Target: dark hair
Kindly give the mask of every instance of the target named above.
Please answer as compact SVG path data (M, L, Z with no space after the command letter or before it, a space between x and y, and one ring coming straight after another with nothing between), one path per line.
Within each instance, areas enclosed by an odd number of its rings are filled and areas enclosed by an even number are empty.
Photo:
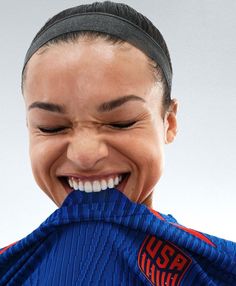
M98 12L112 14L128 20L138 26L148 34L155 40L165 53L170 65L172 71L171 61L168 49L164 39L160 32L152 23L149 19L131 7L125 4L121 3L117 3L109 1L102 2L96 2L89 4L81 5L64 10L60 12L48 20L45 24L39 31L34 38L33 42L52 24L69 16L72 16L78 14L93 12ZM64 34L53 39L46 43L43 47L62 42L73 42L82 36L87 36L93 38L98 38L100 37L114 44L123 43L123 40L111 35L102 33L101 32L83 31L84 32L78 31L80 32L72 32ZM161 69L157 63L155 63L150 59L154 68L155 75L158 75L158 79L163 83L163 105L165 110L168 108L171 101L171 91L167 84L166 80ZM25 77L27 67L23 70L22 77L22 88Z

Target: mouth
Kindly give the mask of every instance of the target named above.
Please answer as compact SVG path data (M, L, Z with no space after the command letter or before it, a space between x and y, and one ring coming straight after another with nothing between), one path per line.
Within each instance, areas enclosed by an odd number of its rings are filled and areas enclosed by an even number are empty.
M115 174L102 177L92 178L88 178L73 176L64 176L59 178L62 183L66 189L68 189L78 191L89 193L94 192L98 192L115 188L122 192L123 192L125 186L130 173L123 173L119 174Z

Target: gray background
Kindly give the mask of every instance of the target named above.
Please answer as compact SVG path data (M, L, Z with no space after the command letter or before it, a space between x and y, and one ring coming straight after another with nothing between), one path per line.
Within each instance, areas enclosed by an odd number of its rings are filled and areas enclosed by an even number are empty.
M236 63L236 0L195 0L142 0L124 1L148 16L161 30L169 46L174 69L173 96L180 101L179 120L179 133L175 142L171 145L166 146L166 166L165 173L155 190L155 209L165 213L172 213L180 223L198 230L236 241L235 217L236 213L235 153L236 139L235 129L236 95L236 81L235 77ZM38 1L23 0L19 1L1 1L0 33L1 37L0 54L0 94L1 98L0 115L1 152L0 157L1 190L0 197L0 247L19 239L29 233L41 223L56 207L37 187L32 177L28 155L28 137L25 122L24 105L20 90L20 76L24 56L30 42L35 34L47 19L62 9L91 1L52 1L44 0Z

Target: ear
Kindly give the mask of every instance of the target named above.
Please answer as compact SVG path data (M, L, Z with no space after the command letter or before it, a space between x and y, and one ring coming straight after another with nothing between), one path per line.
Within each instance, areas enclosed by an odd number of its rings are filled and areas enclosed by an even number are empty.
M166 112L164 119L165 133L165 143L168 144L173 142L177 134L177 118L176 118L178 107L178 103L176 99L172 99L171 102L171 103L167 111Z

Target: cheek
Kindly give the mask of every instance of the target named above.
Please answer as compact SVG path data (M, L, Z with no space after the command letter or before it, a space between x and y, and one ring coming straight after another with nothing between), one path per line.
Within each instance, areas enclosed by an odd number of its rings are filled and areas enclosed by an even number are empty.
M61 147L61 143L63 143L58 140L54 140L53 137L49 138L40 137L34 136L30 136L30 145L29 147L31 164L33 173L35 177L43 177L35 180L43 180L44 175L49 175L50 169L56 161L59 156L61 156L62 149Z
M124 157L133 162L140 171L144 171L149 170L150 172L152 168L155 167L155 169L161 168L162 169L164 153L164 142L162 134L163 131L152 128L147 129L139 129L128 132L124 131L124 133L120 133L119 136L114 136L110 140L110 144L121 153Z
M30 144L30 156L32 171L34 177L37 183L40 187L41 189L45 189L44 183L45 181L45 174L47 174L47 167L49 163L48 161L50 161L50 154L47 153L43 147L43 145L41 149L41 144Z
M162 144L152 144L149 142L146 146L146 150L144 150L144 151L141 158L140 159L140 166L141 170L140 171L143 177L143 179L146 185L146 189L152 189L156 184L159 180L163 172L164 166L164 151L162 147Z
M139 173L144 183L146 191L153 188L160 178L162 174L164 166L164 142L163 129L161 125L161 128L152 128L146 133L137 140L133 140L132 146L131 150L133 150L133 156L135 156L135 159L139 168Z

